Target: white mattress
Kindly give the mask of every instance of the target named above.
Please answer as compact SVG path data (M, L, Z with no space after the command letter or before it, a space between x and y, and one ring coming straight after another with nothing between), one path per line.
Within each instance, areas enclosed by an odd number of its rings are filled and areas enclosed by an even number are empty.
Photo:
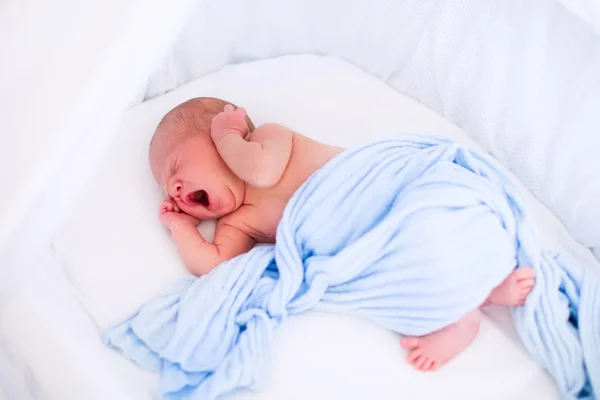
M16 302L5 316L8 337L18 348L47 347L53 350L29 354L38 380L53 383L45 389L49 397L64 399L101 398L99 393L111 386L113 399L121 389L122 398L152 398L157 378L100 346L100 333L186 273L167 234L160 225L157 215L161 192L152 180L147 161L148 143L156 123L174 105L195 96L218 96L246 107L255 123L278 122L319 140L348 147L379 137L405 132L436 133L474 144L462 131L426 108L394 91L380 81L337 59L312 56L295 56L228 67L130 110L124 116L120 131L105 159L53 236L54 250L85 311L93 320L97 335L81 339L75 323L62 328L53 321L37 322L37 328L48 326L47 341L21 335L27 328ZM374 398L549 399L559 397L548 375L532 361L521 345L504 310L491 309L474 344L437 373L416 372L406 363L396 335L361 319L344 316L310 313L290 319L276 335L270 382L262 393L239 393L236 398L284 399ZM528 200L537 217L546 247L570 252L593 268L598 267L590 252L570 239L560 222L529 194ZM83 380L87 385L76 385Z

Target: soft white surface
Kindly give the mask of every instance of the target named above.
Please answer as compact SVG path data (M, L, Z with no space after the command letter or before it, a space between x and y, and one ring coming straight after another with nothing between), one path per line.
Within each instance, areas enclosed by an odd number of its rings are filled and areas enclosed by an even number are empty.
M158 120L174 105L195 96L219 96L246 107L255 123L279 122L320 140L347 146L402 132L434 132L472 143L459 129L417 103L397 93L380 81L337 59L311 56L296 56L230 67L135 108L126 114L119 134L97 174L88 183L69 214L53 237L54 247L70 281L79 293L80 299L99 328L105 328L135 309L151 296L157 294L186 272L177 257L173 243L158 221L157 207L162 195L157 185L153 183L147 162L147 145ZM367 322L342 316L311 314L292 319L277 335L271 382L264 394L246 396L264 398L363 398L370 394L377 398L393 398L410 393L427 398L552 398L557 396L547 376L524 352L504 312L494 314L494 323L486 320L474 345L440 373L423 375L412 370L404 361L396 336ZM559 250L569 249L593 268L597 265L590 253L571 239L557 220L529 194L527 199L532 203L547 246Z
M0 7L0 109L0 134L2 138L0 149L0 346L0 386L8 399L120 399L113 393L120 390L123 400L145 398L134 391L121 390L117 373L106 367L106 357L98 340L99 334L78 302L52 252L49 234L97 163L117 129L122 111L141 101L145 82L172 43L189 14L189 9L194 0L174 0L167 3L160 0L110 0L91 2L72 0L5 0ZM80 346L81 343L96 343L96 347ZM91 362L95 372L87 373ZM87 395L79 396L82 387Z
M410 0L384 0L349 3L345 0L270 1L257 0L232 6L232 2L199 2L185 29L159 71L154 74L148 87L147 95L155 95L231 63L295 53L334 54L378 77L400 92L426 105L460 127L520 178L530 190L560 217L575 238L590 247L600 246L600 209L597 205L600 197L600 158L596 155L600 144L600 73L600 37L593 28L554 0L456 0L434 1ZM593 16L599 9L592 1L565 1L581 15Z
M96 364L110 361L100 346L83 349L72 349L80 338L97 339L98 333L88 319L61 273L52 256L47 231L60 219L108 141L116 131L112 127L123 109L140 97L139 89L188 18L203 17L190 22L181 40L166 59L153 81L153 92L169 89L230 63L291 53L312 52L337 55L388 81L397 71L390 67L407 52L419 46L406 35L399 37L391 35L393 29L406 29L405 33L419 33L427 13L411 12L426 9L435 3L417 0L379 0L376 7L362 1L255 1L250 3L232 0L222 2L185 0L160 1L114 0L81 3L76 0L6 0L0 13L0 48L3 56L0 70L1 106L0 131L3 140L0 152L0 324L3 336L0 345L10 350L0 365L24 379L13 379L10 375L0 374L0 383L9 398L49 398L43 392L47 383L53 399L83 398L74 389L80 380L86 381L87 399L98 393L99 399L118 376L118 369L109 374L108 369L94 370ZM570 25L556 26L564 11L549 8L550 1L513 1L500 1L510 7L522 7L521 28L528 23L560 32L565 40L580 37L579 29L569 32ZM598 28L600 5L596 0L563 0ZM92 366L76 354L91 351ZM550 236L562 237L564 230L548 229ZM51 354L36 354L46 346L56 348ZM135 395L124 393L124 398L145 398L148 393ZM198 5L197 14L189 12L191 4ZM24 380L29 388L16 388ZM10 357L19 358L12 366Z
M56 184L57 169L70 180L68 189L52 193L52 204L36 220L36 227L53 224L77 186L74 182L82 180L110 134L122 111L141 101L146 80L160 62L187 20L194 0L111 0L94 1L62 0L3 0L0 5L0 108L0 132L2 139L0 152L0 252L22 222L35 210L42 208L40 197L46 200ZM69 165L62 164L68 159Z
M596 32L600 33L600 1L596 0L558 0L558 2L563 4L566 7L572 12L583 20L587 22Z

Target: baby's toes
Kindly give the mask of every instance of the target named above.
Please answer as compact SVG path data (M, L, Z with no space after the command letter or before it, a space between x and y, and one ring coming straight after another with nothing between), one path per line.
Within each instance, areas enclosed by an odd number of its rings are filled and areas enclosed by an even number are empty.
M531 291L531 287L529 288L521 288L520 292L519 293L519 303L516 305L521 305L525 303L527 297Z
M239 118L244 118L248 115L247 114L246 110L242 107L238 107L235 112L241 117Z
M418 349L417 349L410 352L407 358L407 361L410 363L415 363L415 361L420 358L422 354L420 350Z
M533 286L535 282L535 279L533 278L523 278L525 279L520 279L517 281L517 285L519 288L520 289L531 289Z
M414 363L414 367L418 370L420 370L422 371L425 365L429 360L428 356L422 355L416 359Z
M422 362L418 368L421 371L428 371L430 368L432 363L432 359L429 357L424 356L424 361Z
M535 275L535 271L533 268L527 267L521 267L516 270L516 277L518 281L525 280L533 279Z
M532 289L534 285L534 280L526 280L528 281L524 281L520 282L519 286L521 291L530 292Z
M417 338L411 337L406 337L408 338L403 338L400 342L402 348L409 350L412 350L418 347L419 342Z
M427 360L420 369L422 371L428 371L432 370L432 366L434 362L434 360L430 358L427 358Z

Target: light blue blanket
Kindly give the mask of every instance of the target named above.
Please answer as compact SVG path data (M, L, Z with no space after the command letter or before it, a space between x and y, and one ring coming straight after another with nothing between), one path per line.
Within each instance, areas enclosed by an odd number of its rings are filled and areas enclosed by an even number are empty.
M381 141L342 153L314 174L296 193L287 206L278 229L276 246L262 246L221 265L205 277L186 279L109 331L105 342L142 366L160 372L162 398L213 399L240 388L258 389L264 384L272 335L287 316L311 309L358 314L403 335L424 335L452 323L481 304L515 266L533 266L538 274L535 286L525 305L512 311L515 323L523 342L535 359L551 373L565 398L591 398L600 393L600 289L598 276L564 257L543 251L516 188L511 184L502 167L488 157L453 142L433 138L409 136Z

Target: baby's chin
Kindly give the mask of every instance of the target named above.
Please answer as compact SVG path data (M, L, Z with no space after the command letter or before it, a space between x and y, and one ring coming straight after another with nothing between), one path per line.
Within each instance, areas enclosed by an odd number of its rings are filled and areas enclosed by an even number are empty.
M192 208L186 207L183 211L192 216L200 220L214 220L224 216L219 213L212 212L206 209L201 206L197 206Z
M200 205L195 206L182 208L183 211L192 216L200 220L215 220L220 218L230 213L231 212L224 212L220 209L210 210Z

